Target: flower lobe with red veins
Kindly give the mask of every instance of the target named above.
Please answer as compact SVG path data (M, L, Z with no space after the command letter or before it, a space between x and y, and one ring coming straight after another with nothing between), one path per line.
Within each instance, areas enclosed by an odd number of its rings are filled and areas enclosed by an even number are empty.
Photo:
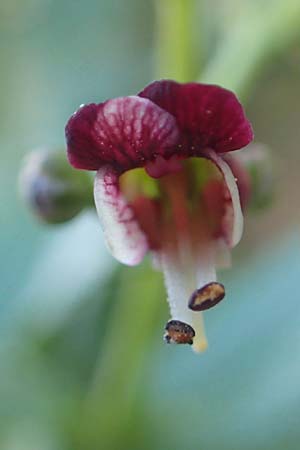
M109 165L121 173L127 170L144 166L147 162L151 162L159 155L167 159L172 155L179 138L179 133L175 118L170 114L159 107L148 99L144 99L137 96L115 98L99 104L92 104L81 107L70 119L66 127L66 135L69 161L75 168L91 170L97 170L104 165Z
M222 153L242 148L248 144L253 138L253 134L251 126L244 113L242 106L233 92L215 85L211 85L199 83L189 83L183 84L169 80L154 81L138 94L143 98L147 98L174 116L183 135L183 142L189 157L190 155L201 156L201 151L207 147L212 149L219 153Z

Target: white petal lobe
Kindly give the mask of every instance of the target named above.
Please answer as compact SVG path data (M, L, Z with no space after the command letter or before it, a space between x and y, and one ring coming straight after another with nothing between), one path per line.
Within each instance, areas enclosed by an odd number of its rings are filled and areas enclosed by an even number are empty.
M231 248L238 244L242 236L243 230L243 216L241 208L240 199L237 184L234 176L228 164L224 161L222 157L212 150L206 150L207 157L213 161L219 169L223 176L231 198L231 206L227 208L225 214L224 221L226 232L226 238Z
M124 197L119 187L118 175L110 166L106 166L99 169L95 177L94 190L94 197L97 211L104 234L107 246L114 257L120 262L131 266L140 263L148 249L147 239L140 227L134 216L134 212Z

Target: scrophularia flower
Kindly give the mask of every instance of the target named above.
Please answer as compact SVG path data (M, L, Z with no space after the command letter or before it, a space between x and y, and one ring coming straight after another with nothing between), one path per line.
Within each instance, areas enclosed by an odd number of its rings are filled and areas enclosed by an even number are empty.
M66 126L66 136L69 162L76 168L97 171L94 186L95 203L109 249L116 259L127 265L137 265L149 250L154 256L155 266L163 271L172 318L166 325L165 341L192 344L195 351L201 351L206 347L206 343L201 312L217 304L225 295L224 286L216 281L216 267L230 264L230 249L240 241L243 228L243 218L241 206L247 196L247 177L242 168L228 153L246 146L253 138L252 129L236 96L231 92L218 86L195 83L180 84L174 81L164 80L152 83L136 96L120 97L101 103L82 106L72 116Z

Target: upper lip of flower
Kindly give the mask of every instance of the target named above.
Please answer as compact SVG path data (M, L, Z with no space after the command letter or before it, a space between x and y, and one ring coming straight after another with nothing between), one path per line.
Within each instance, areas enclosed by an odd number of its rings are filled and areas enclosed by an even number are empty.
M66 135L69 161L77 169L97 170L104 165L110 165L120 172L133 168L145 166L159 155L166 159L174 155L185 157L202 155L204 149L209 148L218 153L223 153L239 149L247 145L253 138L252 129L236 96L230 91L218 86L196 83L181 84L170 80L160 80L150 84L136 96L121 97L98 104L91 104L83 106L71 117L66 127Z

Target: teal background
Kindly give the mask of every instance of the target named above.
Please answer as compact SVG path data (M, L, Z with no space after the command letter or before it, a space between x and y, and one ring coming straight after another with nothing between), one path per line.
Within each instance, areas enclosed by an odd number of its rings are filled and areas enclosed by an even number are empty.
M210 347L204 355L196 356L189 349L164 346L161 337L168 314L161 277L151 270L147 261L139 268L121 268L106 251L98 222L93 212L86 213L64 225L54 227L42 225L30 214L18 194L18 174L25 154L36 147L64 147L64 124L79 104L135 93L154 78L155 12L151 1L140 1L0 0L1 113L0 130L1 159L0 172L1 229L0 342L0 448L5 450L176 449L231 450L298 450L300 437L300 308L298 286L300 271L299 225L300 57L299 36L295 35L283 47L266 54L243 95L248 115L253 123L257 141L265 143L271 148L275 173L275 196L271 209L246 216L245 238L234 252L232 270L219 274L230 293L221 305L204 315ZM204 68L218 53L218 46L242 20L247 21L247 8L259 11L267 5L275 11L279 2L240 1L198 2L196 29ZM231 74L245 62L242 57L230 69ZM300 15L292 20L300 28ZM290 32L288 24L281 34ZM258 39L253 25L253 39Z

